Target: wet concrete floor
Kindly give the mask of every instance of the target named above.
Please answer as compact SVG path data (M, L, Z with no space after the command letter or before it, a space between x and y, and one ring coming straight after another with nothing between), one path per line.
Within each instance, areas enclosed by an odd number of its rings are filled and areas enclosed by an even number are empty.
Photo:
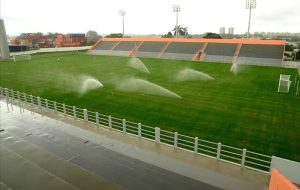
M54 115L55 119L50 118L54 116L48 113L40 114L21 109L16 106L10 107L4 102L0 102L1 110L1 128L5 130L0 133L0 189L10 188L15 189L147 189L205 189L209 190L228 189L267 189L265 180L266 176L262 174L258 175L253 171L241 171L235 174L236 169L229 171L222 164L218 163L218 169L214 167L199 167L199 159L203 162L203 158L197 158L190 162L185 158L196 157L192 154L180 151L170 152L170 147L163 147L152 142L144 140L137 140L137 138L104 129L96 129L81 121L70 120ZM211 161L205 160L206 166L211 166ZM244 174L244 178L235 176ZM264 178L259 181L255 177ZM97 131L88 130L87 127ZM134 144L138 141L138 146Z

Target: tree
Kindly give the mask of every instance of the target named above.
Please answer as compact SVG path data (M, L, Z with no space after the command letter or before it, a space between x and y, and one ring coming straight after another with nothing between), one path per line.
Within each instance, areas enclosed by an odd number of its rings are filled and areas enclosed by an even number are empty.
M293 51L296 47L291 44L286 44L285 47L285 51Z
M161 36L161 38L173 38L173 36L171 32L170 31L166 34Z
M222 37L218 34L210 32L208 32L208 34L207 32L203 38L207 38L216 39L222 39Z
M188 27L183 27L179 25L178 26L178 36L188 37L189 36L188 31ZM174 36L176 36L177 31L177 27L176 25L172 31L174 32Z
M121 33L112 33L110 34L105 36L105 38L123 38L123 34ZM131 38L131 36L124 36L124 38Z

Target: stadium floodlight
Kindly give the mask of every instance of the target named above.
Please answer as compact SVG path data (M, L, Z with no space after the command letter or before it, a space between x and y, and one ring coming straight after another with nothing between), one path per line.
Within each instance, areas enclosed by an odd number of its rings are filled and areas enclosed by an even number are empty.
M249 19L248 26L247 39L249 39L250 29L251 15L252 9L255 9L256 7L256 0L246 0L246 9L247 9L251 10L249 12Z
M122 10L119 10L119 15L122 16L122 21L123 33L122 34L124 39L124 27L125 29L124 22L124 17L126 14L125 10L124 9L120 9Z
M178 20L178 14L181 10L180 5L176 4L178 5L174 5L172 6L173 8L173 12L177 13L176 14L176 37L177 39L179 35Z

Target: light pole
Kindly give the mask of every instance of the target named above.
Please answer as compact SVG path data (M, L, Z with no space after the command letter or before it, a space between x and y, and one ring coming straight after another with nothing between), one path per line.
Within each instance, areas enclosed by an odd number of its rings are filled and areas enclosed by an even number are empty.
M251 10L249 12L249 19L248 26L247 39L249 39L250 35L250 27L251 17L251 13L252 9L255 9L256 7L256 0L246 0L246 9L247 9Z
M119 10L119 15L122 16L122 20L123 34L122 32L123 36L122 36L124 39L124 27L125 29L124 22L124 17L126 14L125 10L124 9L120 9L122 10Z
M176 14L176 37L177 39L179 35L178 20L178 14L181 10L180 5L176 4L178 5L174 5L172 6L173 8L173 12L177 13Z

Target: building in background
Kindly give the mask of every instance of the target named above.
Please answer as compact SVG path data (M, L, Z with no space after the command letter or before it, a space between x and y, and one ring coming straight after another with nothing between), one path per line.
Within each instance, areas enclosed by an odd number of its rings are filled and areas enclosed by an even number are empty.
M76 47L86 45L87 39L84 33L72 33L64 35L59 35L56 37L55 44L56 47Z
M226 34L225 33L225 27L220 27L220 35Z
M47 35L43 35L42 33L22 33L21 35L15 38L10 40L10 44L13 45L17 45L26 46L31 49L44 48L49 48L54 47L53 42Z
M234 28L233 27L229 27L228 30L228 34L233 35L234 35Z

